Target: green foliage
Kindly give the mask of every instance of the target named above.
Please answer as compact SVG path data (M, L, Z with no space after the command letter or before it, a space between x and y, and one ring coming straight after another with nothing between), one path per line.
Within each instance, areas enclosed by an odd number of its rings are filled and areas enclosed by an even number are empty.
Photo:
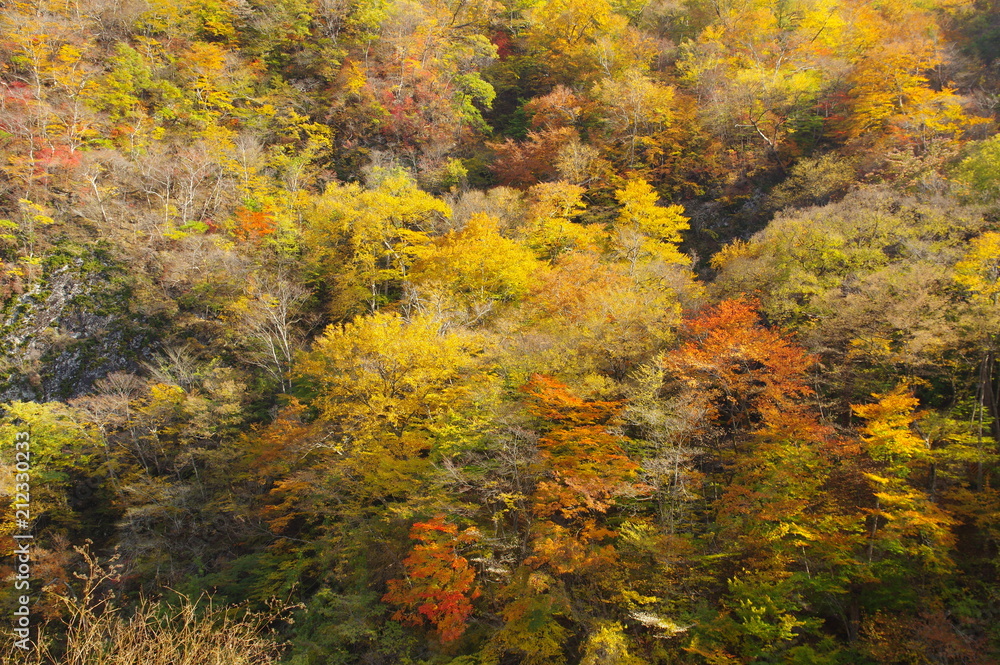
M856 181L855 166L850 160L840 158L835 154L828 154L815 159L802 159L790 169L788 177L771 192L774 208L779 209L790 207L804 207L810 205L824 205L844 196Z
M107 455L99 433L87 424L81 413L61 403L12 402L3 405L4 416L0 424L0 446L10 478L4 520L5 528L10 528L14 520L13 503L28 503L30 523L45 527L45 539L88 536L104 538L110 535L106 520L114 519L117 511L109 505L117 466ZM14 483L15 459L28 460L28 491L21 492L28 501L18 501ZM22 432L28 433L28 446L15 447L15 441L23 441ZM23 455L14 456L21 450Z
M964 189L964 195L973 201L988 203L994 202L1000 192L997 184L1000 173L1000 137L993 137L982 141L971 144L968 155L958 164L954 171L954 178Z
M479 108L475 104L487 109L491 107L496 95L494 87L480 77L478 73L472 74L461 74L455 77L455 83L459 90L459 112L461 117L475 128L483 130L488 128Z

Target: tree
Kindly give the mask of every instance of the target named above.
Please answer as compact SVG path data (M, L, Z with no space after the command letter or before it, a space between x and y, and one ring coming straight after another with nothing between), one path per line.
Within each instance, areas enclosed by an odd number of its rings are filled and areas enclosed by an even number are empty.
M27 504L16 508L28 515L25 520L30 527L22 527L22 531L35 529L44 546L54 547L59 539L86 537L107 538L111 536L108 528L119 516L119 508L116 504L119 465L108 453L100 434L80 411L61 403L11 402L3 405L4 414L0 424L0 443L5 459L4 464L11 478L4 509L4 529L14 524L15 504ZM17 461L27 462L28 473L17 469ZM15 485L15 473L21 474ZM26 445L15 445L27 441Z
M439 513L426 522L416 522L411 529L410 538L418 542L404 561L407 575L405 580L390 580L383 601L404 607L393 614L393 619L421 626L425 621L433 624L441 642L450 642L460 637L466 629L466 622L473 610L471 602L481 594L475 583L475 572L466 559L457 553L458 546L475 542L480 534L473 528L458 532L458 527L445 521L445 515Z
M259 281L253 279L246 285L242 297L227 306L226 322L231 325L231 332L234 343L243 349L245 361L264 370L279 386L282 392L287 392L290 387L289 373L294 353L299 349L301 342L301 331L296 328L302 321L301 307L308 294L307 290L284 279L265 277Z
M528 663L565 662L565 642L570 634L560 616L578 623L584 618L571 610L576 603L612 602L618 591L619 562L615 543L618 535L610 523L620 504L643 494L647 489L636 483L637 463L624 451L625 438L608 431L621 407L620 403L580 399L563 384L551 378L535 374L524 388L528 409L544 429L538 442L540 478L531 497L530 555L520 563L519 570L500 595L505 604L501 612L505 622L487 648L488 662L496 662L507 653L520 653Z
M729 300L686 322L684 329L685 343L664 357L664 365L675 377L682 388L693 392L704 406L708 426L735 444L735 440L775 420L779 414L796 409L797 402L813 393L806 381L806 371L817 359L790 341L787 333L765 327L760 321L756 303L744 300Z
M958 165L955 170L955 178L961 186L965 188L964 194L973 201L989 202L996 200L1000 192L997 185L998 179L997 175L1000 170L1000 135L985 140L971 143L969 147L969 153Z
M495 2L358 2L349 9L343 26L356 43L340 67L340 78L347 83L335 94L335 107L340 120L336 124L348 143L390 151L394 157L417 174L423 184L439 185L455 149L487 129L482 112L490 107L496 95L493 86L480 75L481 70L496 57L497 48L484 34L500 8Z
M663 356L658 354L650 361L639 366L632 374L632 385L628 387L627 401L621 417L635 433L633 435L642 449L641 476L642 482L650 487L652 496L657 505L658 521L663 532L673 537L694 529L697 518L694 508L701 501L700 490L703 474L698 471L694 460L704 452L697 444L706 415L697 397L689 395L677 395L665 399L662 393L668 378Z
M592 95L601 102L601 109L608 125L609 141L615 150L624 150L619 160L628 170L650 161L646 155L655 150L669 150L669 146L657 146L663 137L662 133L674 123L674 88L657 83L635 68L624 72L618 77L603 80L596 85Z
M925 74L942 63L941 31L934 13L917 2L895 2L876 6L859 2L753 0L749 2L705 2L705 15L710 17L696 39L686 45L679 65L684 76L707 100L703 115L728 144L743 152L756 144L783 170L788 157L826 137L870 146L885 139L922 151L937 140L954 140L978 120L969 117L962 108L962 101L942 80L932 83Z
M622 449L623 440L607 431L608 424L616 417L621 405L613 402L585 401L569 392L566 386L548 377L536 375L523 390L530 400L529 410L555 425L539 441L541 460L551 472L551 478L539 482L534 498L534 512L538 517L551 518L557 515L566 520L578 520L609 511L616 497L630 495L637 490L630 481L634 479L638 466ZM558 568L573 569L573 561L568 558L549 562Z
M683 208L678 205L663 207L657 205L659 197L653 188L643 179L628 180L623 189L616 190L615 195L622 208L614 225L615 243L634 274L638 263L658 260L668 263L688 263L688 259L677 250L677 245L681 240L680 232L688 228L688 218L682 216Z
M508 138L504 143L489 144L496 154L496 158L490 168L495 172L501 185L519 187L527 187L556 179L559 174L557 163L561 151L578 139L578 133L571 127L555 127L538 130L529 131L525 141L518 142Z
M771 224L748 242L736 241L712 260L720 272L711 289L720 297L755 294L770 321L794 328L805 346L822 354L827 370L817 375L823 394L840 401L836 409L848 410L848 405L873 392L882 392L899 382L900 375L925 378L951 376L943 382L962 386L969 368L965 357L969 340L983 341L985 329L974 331L973 319L983 323L988 318L957 316L955 283L951 268L968 248L968 238L985 232L985 221L977 210L949 201L920 201L878 189L863 189L825 206L779 214Z
M0 21L10 49L5 67L10 85L4 85L7 103L3 104L2 116L7 138L15 138L17 147L8 157L4 170L19 186L19 192L45 203L50 186L57 184L67 189L71 180L64 177L80 167L80 150L97 141L96 120L88 105L95 89L96 69L90 60L95 48L93 37L70 8L59 2L41 2L37 6L17 3L0 15Z
M954 279L969 295L969 305L977 324L973 329L982 335L982 358L979 364L979 371L977 395L980 437L987 414L992 421L990 431L995 442L1000 442L1000 372L997 368L997 358L1000 323L998 319L997 304L1000 299L1000 233L986 232L973 240L971 249L955 264Z
M840 128L848 138L857 139L868 133L879 134L893 129L921 149L937 138L958 139L968 127L982 121L967 115L962 106L962 101L950 87L936 89L924 73L942 64L940 48L934 39L926 36L933 31L933 19L919 10L896 13L890 9L885 15L872 18L890 35L901 33L896 40L873 44L870 48L870 56L857 62L848 80L849 89L846 105L846 117Z
M446 415L460 408L471 392L465 378L475 369L480 344L475 336L460 330L444 330L441 323L429 315L419 315L408 321L397 314L377 313L346 324L331 326L296 367L295 375L315 392L312 403L331 428L332 449L361 470L368 469L386 485L369 491L401 491L390 484L404 466L398 463L419 459L432 446L436 429Z
M528 223L522 228L525 244L536 252L539 258L552 259L567 251L574 249L587 249L595 247L602 233L596 226L586 226L574 223L573 219L582 213L586 206L583 200L585 188L565 182L560 181L551 183L540 183L528 189Z
M629 266L601 260L595 252L573 251L560 256L554 263L553 269L539 273L523 308L532 324L523 326L525 343L545 341L538 355L530 346L517 350L515 364L528 364L532 373L557 372L564 377L576 376L578 380L606 381L608 377L623 382L631 371L667 346L674 337L680 319L681 299L694 295L689 289L692 285L686 272L652 264L632 271Z
M956 541L952 530L955 521L924 490L915 486L910 477L931 457L926 443L910 429L920 415L914 412L918 401L904 384L887 393L873 396L878 402L852 406L854 413L867 421L860 429L864 450L877 465L873 472L864 474L870 484L875 503L869 512L866 554L867 563L884 584L896 583L903 586L910 580L923 576L941 576L951 570L954 565L949 551Z
M629 25L627 17L617 12L614 4L603 0L592 2L579 2L575 0L547 0L534 5L527 14L529 27L526 36L528 50L547 60L546 74L551 83L568 85L592 81L602 72L615 74L633 67L644 67L652 55L651 44Z
M305 239L309 263L317 281L331 291L331 306L337 319L357 312L362 306L364 311L372 312L401 294L402 285L409 278L409 271L419 254L431 244L430 233L438 219L450 217L450 208L442 201L417 189L415 183L402 172L386 172L374 188L367 189L357 184L329 186L323 196L317 198L307 216Z
M986 232L973 240L970 250L955 266L955 281L967 290L976 301L994 305L1000 300L1000 232Z
M537 273L543 266L529 250L499 234L499 219L478 212L467 221L464 230L450 232L436 241L434 247L430 249L414 264L410 277L413 286L417 291L416 299L420 306L432 306L430 301L436 297L436 291L443 290L443 295L454 299L468 311L467 315L473 322L487 315L496 304L520 300L527 295Z
M841 65L835 54L842 45L844 24L839 15L841 4L825 2L773 2L769 0L756 0L751 2L717 2L706 6L714 15L695 40L686 46L680 67L686 80L698 86L699 91L709 98L703 113L729 145L740 146L745 150L754 145L762 147L769 158L781 164L789 139L809 140L813 124L817 123L816 104Z

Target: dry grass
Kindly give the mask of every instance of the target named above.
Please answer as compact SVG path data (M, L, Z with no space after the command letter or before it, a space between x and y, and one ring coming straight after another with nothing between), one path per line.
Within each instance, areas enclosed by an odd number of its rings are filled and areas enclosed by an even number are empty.
M83 577L83 591L76 597L58 596L68 610L65 620L65 639L56 640L45 639L49 631L43 629L39 645L28 653L7 642L0 663L8 665L268 665L278 662L279 649L276 643L265 636L267 627L275 618L276 614L254 613L231 607L216 608L206 596L194 602L184 596L180 608L144 601L128 613L116 606L113 597L100 591L115 577L113 571L104 570L86 549L78 549L89 565L90 573Z

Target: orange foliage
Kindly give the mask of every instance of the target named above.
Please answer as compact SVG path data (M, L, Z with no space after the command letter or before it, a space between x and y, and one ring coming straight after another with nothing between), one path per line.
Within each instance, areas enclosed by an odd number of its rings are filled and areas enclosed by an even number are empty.
M541 182L555 179L558 173L555 166L560 150L578 136L574 129L567 127L555 127L555 128L529 132L526 142L518 142L508 139L503 143L487 144L497 153L497 158L491 168L497 175L500 185L527 187Z
M550 130L573 126L583 112L585 101L578 97L568 88L562 85L557 85L549 94L535 98L525 104L524 111L532 117L530 122L532 129Z
M533 565L549 564L559 574L577 571L614 560L614 547L598 543L615 536L615 532L599 524L598 517L612 508L616 499L641 493L645 490L633 481L639 466L622 449L623 437L609 432L606 425L614 421L621 407L619 402L585 401L570 393L566 386L548 377L536 375L523 390L530 396L529 408L533 414L558 424L539 440L540 456L547 468L548 478L539 482L533 497L533 513L544 520L535 530L534 555L527 562ZM572 527L564 526L568 520Z
M621 406L621 402L595 401L586 401L570 393L567 386L549 377L535 374L531 380L522 390L531 398L528 407L532 414L555 422L578 425L583 424L605 424L612 420Z
M795 401L813 393L805 382L805 372L816 362L816 358L791 342L784 333L765 327L760 320L755 302L738 299L723 302L707 312L686 322L685 328L688 341L666 357L665 364L681 382L702 396L709 416L719 425L731 429L747 430L773 420L780 412L795 408Z
M475 572L469 565L468 560L457 553L457 545L473 542L479 538L475 529L467 529L460 534L456 526L446 522L444 514L437 514L430 521L414 523L409 538L420 541L404 561L407 573L407 580L389 580L389 590L383 597L383 601L403 606L391 616L395 620L421 626L427 620L435 627L442 642L454 641L464 633L467 619L473 610L471 601L481 594L475 583Z
M280 411L274 421L260 431L251 433L244 442L248 457L247 478L265 486L272 485L260 508L260 514L271 529L278 533L287 533L303 522L309 519L315 507L310 499L314 495L317 471L309 465L312 460L307 460L305 467L300 463L307 457L306 453L324 434L316 423L305 423L305 407L296 400Z
M630 285L623 268L613 264L602 264L598 256L591 252L570 252L559 257L554 263L555 270L539 275L532 289L532 301L546 316L557 316L574 323L600 318L611 321L620 317L621 304Z
M267 209L261 210L253 210L240 206L234 213L236 222L232 233L238 240L256 242L275 232L276 224L273 213Z

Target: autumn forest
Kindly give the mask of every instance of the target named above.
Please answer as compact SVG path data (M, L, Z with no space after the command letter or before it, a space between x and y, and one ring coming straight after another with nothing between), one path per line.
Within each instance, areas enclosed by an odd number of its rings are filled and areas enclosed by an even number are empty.
M0 575L0 662L39 665L347 665L988 664L1000 661L1000 3L995 0L9 0L0 4ZM16 592L17 548L31 532L30 588ZM29 592L30 646L11 631ZM30 477L15 460L30 437Z

